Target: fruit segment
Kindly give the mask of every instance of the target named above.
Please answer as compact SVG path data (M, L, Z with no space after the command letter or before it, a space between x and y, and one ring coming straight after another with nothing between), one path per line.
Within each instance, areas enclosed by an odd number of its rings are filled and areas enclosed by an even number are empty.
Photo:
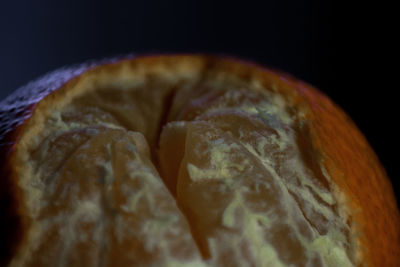
M296 134L285 110L264 96L264 100L252 105L233 108L229 105L230 96L225 94L216 98L212 103L208 101L202 105L194 99L195 106L185 108L189 114L198 114L189 121L168 124L161 138L161 152L167 144L172 141L171 132L180 132L185 139L184 153L179 152L175 155L183 158L179 166L163 154L163 166L171 166L168 171L170 177L176 172L176 186L177 202L190 222L193 234L205 259L212 265L227 266L286 266L290 265L303 266L352 266L351 238L346 220L340 216L333 195L329 191L327 178L316 177L313 169L308 169L302 160L300 150L296 141ZM253 100L249 98L239 103L248 103ZM187 114L181 114L184 119ZM184 128L186 133L182 134Z
M173 196L169 193L152 162L149 148L144 136L140 133L101 126L93 126L58 132L42 141L38 149L32 152L32 156L35 160L34 175L25 180L24 187L29 194L31 217L31 224L24 247L20 250L17 258L12 262L12 266L146 266L152 265L163 266L181 264L201 264L201 257L190 232L189 224L177 206Z
M173 198L168 192L150 160L150 154L147 144L142 134L120 130L101 128L88 128L63 134L50 139L46 145L47 153L39 160L49 163L37 169L37 177L29 182L41 188L41 195L37 197L38 206L23 259L22 263L28 266L42 265L83 266L131 266L192 261L199 257L185 218L178 209ZM40 151L36 151L38 160ZM30 257L31 252L36 257Z

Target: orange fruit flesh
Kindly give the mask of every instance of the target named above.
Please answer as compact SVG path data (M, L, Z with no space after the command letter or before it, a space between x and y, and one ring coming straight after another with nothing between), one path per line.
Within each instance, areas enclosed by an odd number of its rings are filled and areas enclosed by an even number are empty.
M184 78L169 80L149 74L143 82L134 84L96 83L94 89L75 96L65 105L55 106L32 143L26 142L27 159L15 157L16 166L30 165L17 171L21 179L20 186L25 195L24 208L29 211L29 231L10 266L149 266L354 266L359 264L357 238L352 231L352 222L343 204L346 200L338 191L325 169L310 151L301 110L294 110L289 101L274 91L211 75L193 79Z
M41 158L47 164L42 164L39 173L41 186L45 187L41 200L42 206L38 212L35 224L39 229L41 237L35 241L34 257L30 257L25 264L35 266L53 265L56 261L68 265L95 265L107 262L111 265L128 266L165 261L169 257L188 258L193 259L198 252L191 238L189 226L177 207L173 198L164 186L151 162L147 143L141 134L121 130L102 128L86 128L75 132L63 133L50 141L46 155ZM130 253L120 253L125 250Z
M178 173L172 173L172 169L177 170L175 158L167 157L161 158L161 166L172 166L168 172L170 177L177 177L177 200L191 223L194 235L198 236L200 249L204 257L216 257L215 261L223 266L242 266L249 263L264 266L286 264L321 266L328 264L339 264L349 265L351 256L348 224L342 223L327 187L313 173L312 169L307 172L302 168L296 141L291 138L291 130L277 114L273 115L262 109L268 106L268 98L264 97L264 101L253 101L251 92L227 92L212 102L206 100L208 106L194 107L205 113L186 123L185 152L178 151L176 155L182 157ZM315 243L331 242L323 239L331 235L338 235L344 243L330 244L328 250L337 249L335 256L331 251L326 256ZM171 123L163 132L167 137L174 138L169 132L176 128L182 128L182 123ZM243 107L231 108L232 98L244 98L239 102L247 105ZM161 144L168 143L161 135ZM255 110L248 112L249 106ZM197 113L193 109L188 113Z

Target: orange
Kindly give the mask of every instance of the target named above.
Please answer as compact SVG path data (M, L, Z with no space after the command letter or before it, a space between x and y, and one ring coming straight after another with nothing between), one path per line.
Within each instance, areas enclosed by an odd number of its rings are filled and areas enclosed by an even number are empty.
M194 55L172 55L130 58L87 64L53 72L21 88L1 103L0 117L1 171L1 212L5 223L2 229L1 263L10 266L370 266L400 266L400 216L390 182L378 159L363 136L344 112L316 89L287 75L252 64L228 58Z

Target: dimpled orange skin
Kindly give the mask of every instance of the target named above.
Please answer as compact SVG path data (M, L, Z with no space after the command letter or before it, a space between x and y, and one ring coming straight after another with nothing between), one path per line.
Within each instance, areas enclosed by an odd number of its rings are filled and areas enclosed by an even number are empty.
M369 266L400 266L400 216L391 184L382 165L364 137L346 114L324 95L311 86L295 79L291 76L252 64L233 59L207 56L187 56L174 55L170 56L154 56L120 59L90 63L53 72L44 77L21 88L1 103L0 110L0 163L1 169L0 194L1 202L0 211L4 223L1 229L0 265L7 264L24 238L25 229L29 226L29 222L24 221L23 209L19 204L20 194L13 169L9 164L21 132L35 109L36 104L45 97L51 97L59 88L73 84L78 76L90 69L100 69L111 72L118 62L128 60L135 64L140 64L145 67L163 61L171 64L184 58L186 60L191 57L204 60L206 64L230 73L244 80L251 79L256 80L268 89L274 83L278 92L288 101L292 101L295 107L305 113L307 128L299 130L305 141L303 145L307 146L308 156L307 160L310 164L322 160L332 181L348 199L346 210L350 213L352 222L358 229L354 235L358 235L359 249L362 265Z

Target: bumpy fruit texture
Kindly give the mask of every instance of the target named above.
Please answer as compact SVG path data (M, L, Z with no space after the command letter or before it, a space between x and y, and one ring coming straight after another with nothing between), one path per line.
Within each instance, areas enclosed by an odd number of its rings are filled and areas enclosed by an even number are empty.
M29 177L27 189L33 219L27 245L20 253L22 257L13 264L30 266L95 266L105 264L109 266L126 266L174 264L175 260L196 262L200 260L200 255L192 238L188 223L160 178L152 162L148 143L141 133L126 130L107 112L98 107L91 107L87 101L85 107L72 105L59 114L55 113L48 123L50 133L31 154L33 161L33 176Z
M241 78L229 73L210 70L194 71L195 75L157 64L148 70L134 64L132 74L124 64L99 78L83 78L50 95L39 103L33 116L27 123L12 160L23 197L21 207L24 212L26 227L23 239L11 262L11 266L321 266L355 266L360 264L359 233L348 209L347 198L336 185L323 164L322 148L318 153L308 130L309 122L302 107L308 106L286 92L289 83L273 82L258 84L248 77ZM100 73L93 72L86 75L97 77ZM195 65L189 57L190 67ZM278 93L276 86L282 87Z
M292 264L300 266L311 266L336 265L351 266L351 243L348 226L340 216L334 199L327 186L327 180L321 181L313 174L313 170L307 170L304 166L292 126L293 122L282 104L282 99L272 95L237 90L223 92L211 101L194 101L180 117L185 122L171 123L164 129L161 139L161 169L167 168L166 177L178 177L169 181L176 182L176 186L170 186L177 197L177 201L189 220L203 256L222 266L243 266L247 265L268 266L284 266ZM175 156L182 157L182 162L177 162L175 158L168 157L168 147L162 144L173 143L174 133L182 134L186 128L184 152L181 147ZM201 114L194 117L190 114Z

